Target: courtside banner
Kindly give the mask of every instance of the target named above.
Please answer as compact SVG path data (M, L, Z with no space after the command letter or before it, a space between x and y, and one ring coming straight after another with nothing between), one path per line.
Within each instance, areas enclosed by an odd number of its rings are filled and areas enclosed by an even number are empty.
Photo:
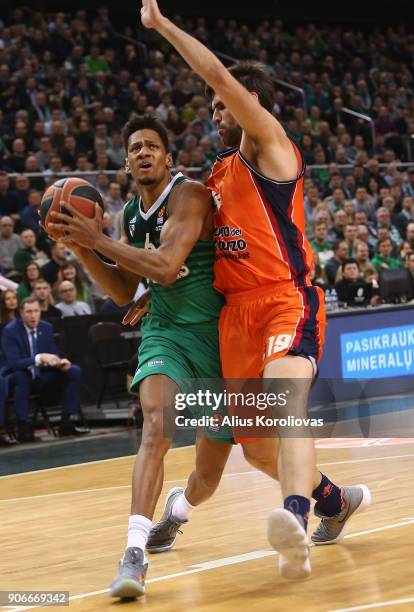
M341 351L342 373L344 379L356 379L364 377L369 379L376 378L385 378L414 375L414 325L398 326L341 334Z

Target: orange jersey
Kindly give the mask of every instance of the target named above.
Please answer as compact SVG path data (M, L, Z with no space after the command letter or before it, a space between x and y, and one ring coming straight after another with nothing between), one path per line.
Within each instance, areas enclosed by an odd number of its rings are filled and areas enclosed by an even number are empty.
M227 295L291 280L294 287L310 286L309 273L313 266L313 256L312 249L305 236L305 219L303 186L305 167L299 148L292 142L298 162L298 178L291 181L276 181L265 177L246 160L238 149L233 149L218 155L208 185L215 200L216 212L214 216L216 247L215 278L215 288Z

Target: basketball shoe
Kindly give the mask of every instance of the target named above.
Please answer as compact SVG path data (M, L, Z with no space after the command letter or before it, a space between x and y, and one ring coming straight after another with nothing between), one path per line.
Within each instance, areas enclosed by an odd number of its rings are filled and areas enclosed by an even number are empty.
M177 487L170 490L167 496L165 504L164 512L159 522L154 525L150 532L146 548L149 553L161 553L172 549L176 541L177 533L182 533L180 530L181 525L189 521L180 521L172 515L172 508L175 501L184 491L184 488Z
M148 563L144 563L144 552L139 548L135 547L131 547L126 549L124 556L121 560L119 566L119 573L117 577L110 586L109 593L110 597L118 597L122 599L134 599L145 594L145 578L147 571Z
M371 504L371 495L367 485L360 484L355 486L343 487L343 498L345 502L344 508L338 513L331 517L325 515L317 509L317 503L314 510L315 515L322 519L310 538L315 545L324 545L333 544L343 539L346 533L346 526L351 516L361 511Z

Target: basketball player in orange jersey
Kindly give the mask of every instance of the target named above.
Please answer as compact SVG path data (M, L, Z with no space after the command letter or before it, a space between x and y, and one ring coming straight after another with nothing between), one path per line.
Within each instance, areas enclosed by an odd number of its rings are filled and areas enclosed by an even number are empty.
M295 417L307 418L307 395L323 348L325 319L322 291L311 285L312 250L305 236L303 193L304 163L300 152L273 115L273 86L263 70L251 65L228 71L204 45L180 29L161 14L156 0L143 0L141 14L143 26L154 29L171 43L193 70L205 80L212 92L213 117L224 144L231 148L218 158L208 184L217 205L215 221L218 254L215 269L215 287L226 296L226 304L220 316L220 349L223 378L263 378L267 388L276 379L288 380L299 391L294 409ZM280 437L280 478L285 508L274 510L269 517L268 540L279 553L279 569L282 576L289 578L304 578L310 575L309 545L306 532L314 475L316 467L314 444L310 434L306 437ZM335 515L326 513L316 535L322 539L321 543L331 543L339 539L343 523L352 512L369 502L369 491L363 486L340 489L322 476L321 497L328 490L336 501ZM260 453L261 441L252 441ZM169 519L165 515L161 523Z

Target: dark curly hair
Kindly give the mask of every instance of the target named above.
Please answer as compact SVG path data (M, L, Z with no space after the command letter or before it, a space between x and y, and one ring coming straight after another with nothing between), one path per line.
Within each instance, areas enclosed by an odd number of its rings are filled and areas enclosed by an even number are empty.
M147 129L153 130L159 135L162 142L167 153L170 151L168 133L163 123L153 116L149 115L146 115L142 117L137 116L132 118L126 123L122 129L121 133L126 152L128 149L128 142L131 135L137 131Z

